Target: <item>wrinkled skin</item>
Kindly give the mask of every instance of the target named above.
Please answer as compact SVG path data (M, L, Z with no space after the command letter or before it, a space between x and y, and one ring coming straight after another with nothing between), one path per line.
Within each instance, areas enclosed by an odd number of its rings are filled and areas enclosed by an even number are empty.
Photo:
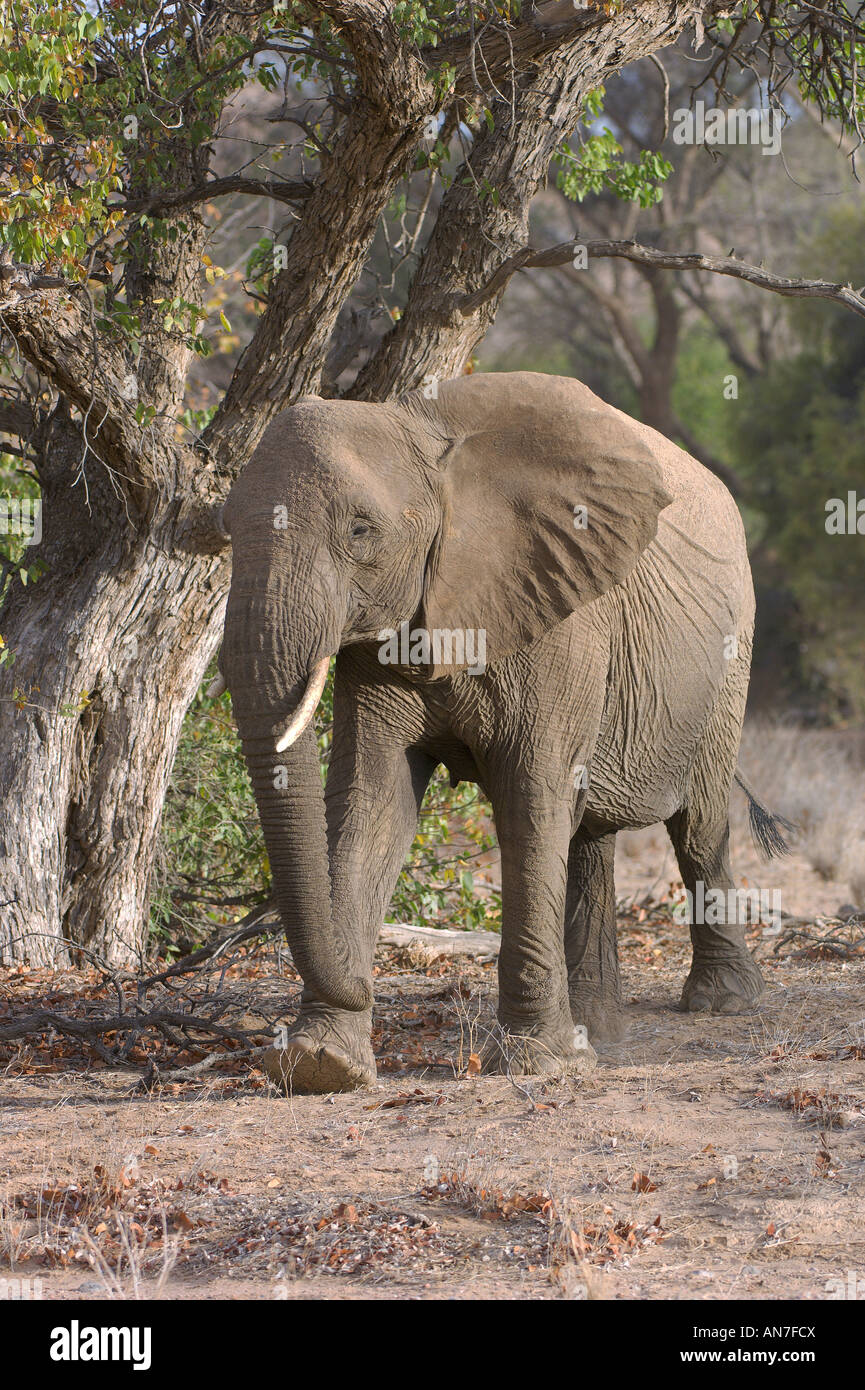
M568 379L521 372L464 378L440 386L437 400L414 392L389 405L307 399L274 421L225 505L235 564L219 667L227 681L258 804L285 931L306 988L287 1048L270 1058L270 1072L296 1090L332 1091L369 1083L376 1074L370 1042L373 955L376 938L415 830L418 807L436 764L480 785L492 802L502 860L503 914L497 1035L488 1042L485 1066L521 1072L580 1073L592 1065L591 1042L620 1038L623 1028L615 937L614 848L616 831L666 822L687 888L729 889L728 806L747 689L754 606L742 524L725 486L681 450ZM691 926L694 956L681 1007L730 1013L754 1005L763 985L738 925ZM484 630L487 668L475 674L451 664L381 664L379 634L406 621L413 629ZM337 652L333 749L324 797L311 726L284 754L274 750L317 662Z

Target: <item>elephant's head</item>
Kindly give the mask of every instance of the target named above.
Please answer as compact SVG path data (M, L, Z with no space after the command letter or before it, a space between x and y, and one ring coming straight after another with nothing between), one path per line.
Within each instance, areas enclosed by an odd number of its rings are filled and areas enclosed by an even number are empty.
M226 502L224 517L233 546L233 574L219 668L228 685L261 816L278 902L293 956L308 988L326 1003L357 1011L372 1002L370 982L353 974L348 945L333 933L324 806L312 720L332 654L349 643L373 640L407 620L424 629L484 631L488 665L522 646L625 578L656 533L658 512L670 502L640 428L569 379L520 373L463 378L442 384L435 399L418 391L387 405L306 399L274 420ZM432 664L426 678L456 673Z

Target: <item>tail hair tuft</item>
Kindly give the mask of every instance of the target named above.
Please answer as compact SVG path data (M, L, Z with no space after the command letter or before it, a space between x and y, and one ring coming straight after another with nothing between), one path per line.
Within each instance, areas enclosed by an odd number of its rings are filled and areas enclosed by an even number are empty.
M799 827L783 816L769 812L758 800L737 770L735 780L748 797L750 830L754 842L766 860L785 855L790 853L790 846L782 833L795 834Z

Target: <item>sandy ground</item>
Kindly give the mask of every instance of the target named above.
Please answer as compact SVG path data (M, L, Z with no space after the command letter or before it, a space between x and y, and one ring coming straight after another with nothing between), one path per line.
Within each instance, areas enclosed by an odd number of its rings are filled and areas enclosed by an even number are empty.
M622 909L620 945L631 1030L625 1043L603 1049L595 1076L584 1082L526 1082L476 1075L476 1058L495 1003L495 964L433 957L421 949L380 950L375 1042L380 1074L374 1089L330 1097L281 1097L247 1064L144 1092L138 1071L116 1071L73 1047L59 1059L49 1040L20 1054L7 1045L0 1117L0 1278L39 1278L45 1299L162 1296L171 1298L648 1299L827 1298L853 1272L865 1288L865 964L862 927L814 922L817 887L795 861L785 868L790 905L803 893L812 915L787 939L750 935L770 987L760 1012L744 1017L685 1016L674 1011L690 954L686 933L657 902ZM619 892L624 896L662 882L663 837L648 832L620 854ZM297 984L273 954L258 953L249 988L288 1012ZM8 971L0 981L0 1008L7 1016L30 1006L45 982ZM837 908L831 885L821 884L825 910ZM53 980L57 999L76 982Z

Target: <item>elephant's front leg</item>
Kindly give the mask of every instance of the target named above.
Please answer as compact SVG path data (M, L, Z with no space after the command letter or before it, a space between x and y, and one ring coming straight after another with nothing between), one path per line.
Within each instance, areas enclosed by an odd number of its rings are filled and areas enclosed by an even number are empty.
M371 978L376 939L415 832L419 807L435 764L426 754L350 734L335 741L326 791L333 919L346 944L354 973ZM298 1016L278 1047L266 1055L265 1068L275 1081L296 1093L327 1093L350 1090L373 1083L377 1073L371 1042L371 1010L356 1013L335 1009L320 1002L309 990L303 990Z
M495 810L502 865L503 920L499 968L499 1031L488 1043L485 1059L487 1069L523 1073L587 1073L597 1061L583 1031L575 1028L571 1018L563 940L568 851L572 830L572 807L566 793L542 803L525 798L515 789L499 798Z

